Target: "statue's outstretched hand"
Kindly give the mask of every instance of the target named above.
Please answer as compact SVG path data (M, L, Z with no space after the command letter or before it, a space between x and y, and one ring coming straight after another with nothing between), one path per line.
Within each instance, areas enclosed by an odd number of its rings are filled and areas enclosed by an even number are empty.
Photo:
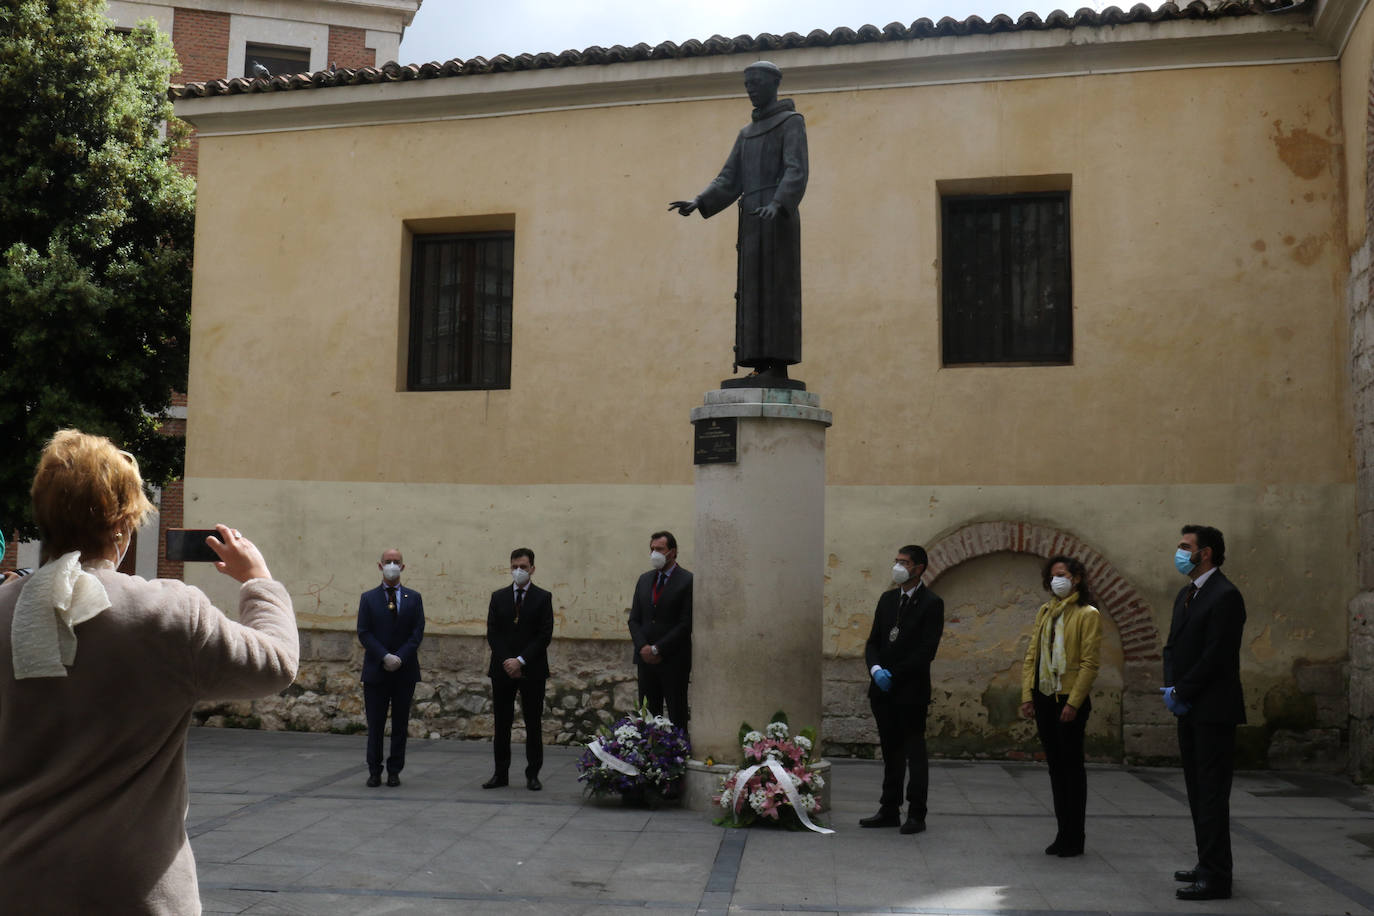
M764 220L771 220L775 218L781 209L775 201L751 211L751 215Z
M674 201L669 204L669 210L677 209L682 217L688 216L697 210L699 205L698 201L694 199L690 201Z

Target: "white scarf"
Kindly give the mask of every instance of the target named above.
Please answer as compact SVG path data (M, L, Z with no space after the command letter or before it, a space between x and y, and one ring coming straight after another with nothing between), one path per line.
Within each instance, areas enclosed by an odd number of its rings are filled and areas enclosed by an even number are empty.
M96 577L81 567L79 551L73 551L44 565L27 579L16 604L11 625L12 659L15 678L67 677L67 667L74 664L77 647L75 627L110 608L107 591Z
M1062 692L1062 675L1067 669L1067 663L1063 627L1066 610L1077 602L1077 591L1062 599L1053 599L1046 604L1047 613L1039 633L1039 689L1042 694L1053 696Z

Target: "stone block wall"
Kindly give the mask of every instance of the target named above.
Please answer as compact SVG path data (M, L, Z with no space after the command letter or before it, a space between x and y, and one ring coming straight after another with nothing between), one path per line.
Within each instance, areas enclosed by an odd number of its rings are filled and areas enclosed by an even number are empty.
M194 712L193 723L213 727L239 727L320 732L353 733L366 731L360 680L362 649L352 632L305 630L301 632L301 669L295 684L279 695L258 700L203 703ZM543 732L546 743L572 745L587 742L601 725L609 725L636 706L637 685L628 641L556 639L550 650L551 679L547 688ZM411 736L489 740L494 728L489 680L486 675L489 650L484 638L469 636L427 636L420 651L424 680L417 686L410 725ZM822 724L825 755L876 757L877 737L866 699L867 682L860 661L853 659L825 659L824 700L828 712ZM513 741L524 741L523 725L517 710Z
M1296 663L1292 677L1277 682L1264 693L1262 717L1241 729L1241 766L1338 770L1346 763L1346 726L1353 707L1345 691L1352 667L1340 660ZM300 674L294 684L279 695L252 701L203 703L194 710L195 725L345 733L363 733L366 727L359 676L363 652L352 632L303 630ZM549 652L553 675L546 691L543 737L548 744L579 745L635 707L638 691L628 641L556 639ZM490 650L482 637L430 635L420 649L424 680L417 686L410 725L411 736L489 741L494 726L487 666ZM1157 696L1158 663L1143 660L1126 663L1124 690L1094 689L1094 716L1114 716L1113 705L1120 703L1120 743L1087 748L1090 759L1141 764L1177 764L1177 728ZM868 679L861 658L829 657L822 659L822 754L827 757L878 758L878 739L867 697ZM1033 724L1025 721L984 734L960 725L956 712L938 690L927 728L933 756L959 758L1037 759L1042 756ZM512 740L524 741L523 724L518 713Z
M1373 240L1367 227L1365 242L1351 256L1347 294L1350 322L1350 369L1354 419L1354 442L1356 461L1356 508L1358 519L1358 572L1361 591L1350 604L1348 618L1349 649L1348 716L1349 771L1358 781L1374 781L1374 625L1374 513L1374 273L1371 269ZM1374 162L1374 130L1366 129L1367 162ZM1374 124L1374 82L1370 83L1370 124ZM1366 193L1366 211L1374 211L1374 193ZM1367 179L1374 191L1374 167L1367 169ZM1374 226L1374 212L1366 212L1366 227Z

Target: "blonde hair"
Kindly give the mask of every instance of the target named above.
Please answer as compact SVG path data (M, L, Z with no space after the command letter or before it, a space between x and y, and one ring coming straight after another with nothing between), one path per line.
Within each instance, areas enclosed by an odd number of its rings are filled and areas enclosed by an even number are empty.
M78 549L87 560L104 556L114 540L114 533L124 528L136 528L156 511L144 492L136 460L130 453L120 450L106 437L86 434L76 429L59 430L46 446L38 462L31 491L32 507L41 542L41 563Z

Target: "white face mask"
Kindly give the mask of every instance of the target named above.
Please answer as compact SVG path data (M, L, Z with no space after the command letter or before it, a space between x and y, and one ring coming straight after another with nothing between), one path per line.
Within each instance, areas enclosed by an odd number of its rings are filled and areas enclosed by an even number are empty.
M398 580L400 576L402 568L400 564L393 562L383 563L382 570L385 580L393 582Z
M517 587L523 587L530 581L530 574L528 570L521 568L511 568L511 576L514 582Z
M894 583L900 586L907 582L910 577L910 573L906 567L900 564L894 564L892 571L892 579Z
M667 558L665 554L655 550L651 552L650 557L651 564L654 569L660 570L665 566Z
M1074 589L1074 585L1071 578L1060 576L1055 576L1051 578L1050 586L1051 590L1054 595L1059 598L1067 597Z

